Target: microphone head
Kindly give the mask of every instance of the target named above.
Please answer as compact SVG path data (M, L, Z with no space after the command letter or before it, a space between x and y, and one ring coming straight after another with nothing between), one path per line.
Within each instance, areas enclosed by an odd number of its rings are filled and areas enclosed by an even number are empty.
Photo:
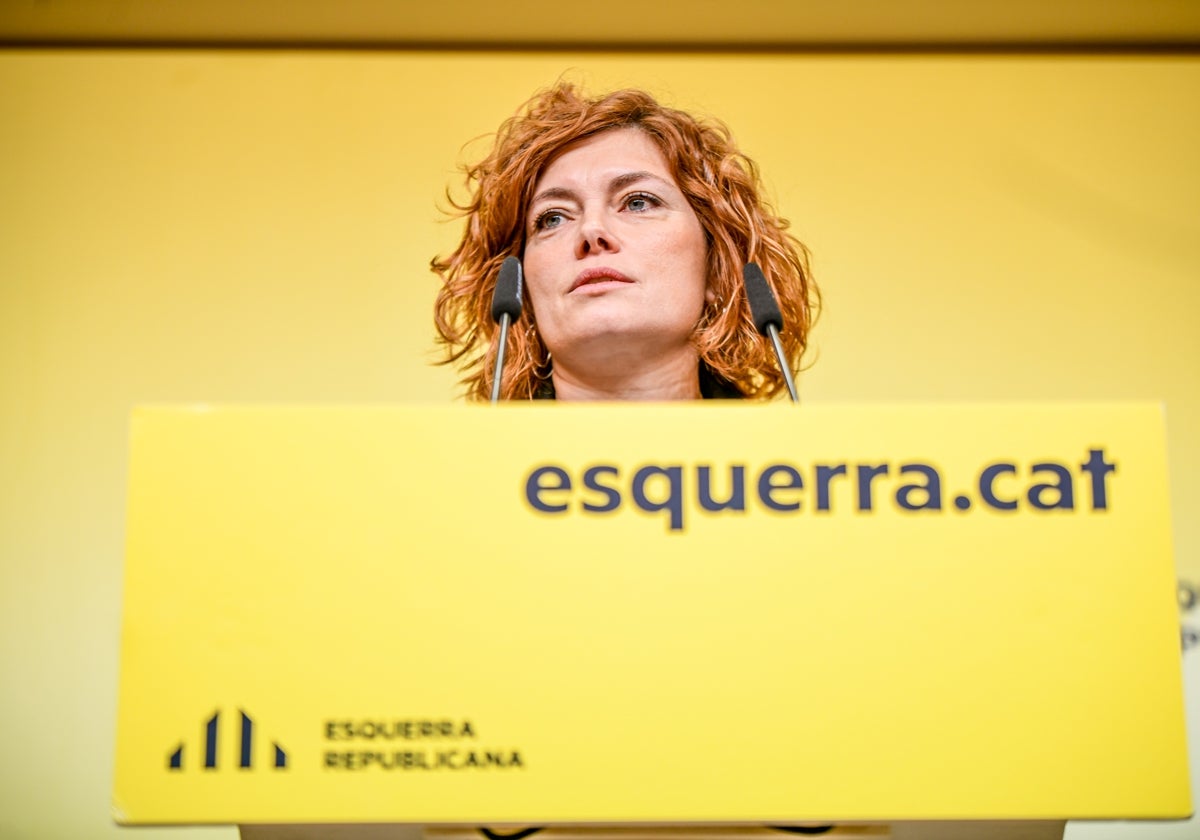
M509 256L503 261L495 287L491 309L492 318L499 323L502 315L507 313L514 322L519 318L522 310L523 286L523 270L520 260L514 256Z
M774 324L778 330L782 330L783 324L782 315L777 301L760 267L752 262L745 265L743 276L749 304L756 329L765 335L769 324Z

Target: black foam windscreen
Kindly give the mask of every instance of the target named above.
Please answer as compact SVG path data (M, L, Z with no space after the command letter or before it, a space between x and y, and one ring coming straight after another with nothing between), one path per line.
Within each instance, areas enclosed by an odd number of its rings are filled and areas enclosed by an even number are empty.
M759 332L766 334L768 325L773 324L782 331L783 323L782 315L777 301L760 267L755 263L746 263L744 270L744 281L753 320Z
M522 310L523 284L523 270L520 260L513 255L504 260L501 267L494 292L491 310L492 318L498 322L503 314L508 314L514 323L519 317Z

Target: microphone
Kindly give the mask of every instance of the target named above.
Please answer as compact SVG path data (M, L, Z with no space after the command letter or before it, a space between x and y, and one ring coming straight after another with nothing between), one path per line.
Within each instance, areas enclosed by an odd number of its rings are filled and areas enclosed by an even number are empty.
M502 372L509 328L512 322L519 318L522 310L523 270L520 260L514 256L509 256L503 261L495 287L491 309L492 319L500 324L500 333L492 384L491 403L496 403L499 399Z
M796 386L781 343L779 332L783 325L782 314L777 301L761 269L755 262L746 263L743 274L745 286L753 320L757 330L770 338L792 402L799 403Z

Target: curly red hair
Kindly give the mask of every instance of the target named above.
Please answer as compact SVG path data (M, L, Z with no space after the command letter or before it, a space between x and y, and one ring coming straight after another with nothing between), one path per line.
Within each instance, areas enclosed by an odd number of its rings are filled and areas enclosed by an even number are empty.
M472 195L466 203L450 202L467 223L462 241L450 256L434 258L430 267L444 281L435 302L435 323L447 355L442 363L459 363L469 399L488 399L496 350L490 305L500 267L507 256L521 256L525 246L525 216L540 174L558 154L575 141L609 130L634 127L646 133L659 148L703 227L708 243L709 286L716 298L703 312L692 337L701 362L715 378L747 397L767 399L786 386L768 341L754 327L741 275L746 261L758 262L773 288L785 319L781 340L792 369L797 371L819 303L819 292L811 276L806 247L787 232L788 224L766 203L756 165L737 149L726 126L663 106L643 90L622 90L591 98L569 83L560 83L534 97L500 127L490 155L464 171ZM543 389L550 357L534 326L536 317L527 301L520 319L510 333L500 394L506 399L530 399Z

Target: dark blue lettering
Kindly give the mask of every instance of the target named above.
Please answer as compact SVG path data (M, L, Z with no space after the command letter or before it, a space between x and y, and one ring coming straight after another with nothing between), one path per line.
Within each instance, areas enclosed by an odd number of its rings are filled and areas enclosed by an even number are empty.
M647 466L638 470L634 476L631 489L635 502L641 510L651 513L666 510L670 513L670 530L681 530L683 525L682 468L678 466L667 467ZM657 477L666 478L669 490L667 497L661 500L652 500L646 495L645 488L647 481Z
M1104 461L1104 449L1089 449L1089 460L1081 464L1082 471L1089 474L1091 478L1092 510L1107 510L1107 498L1106 475L1116 471L1116 463Z
M799 510L801 506L800 501L781 501L775 496L779 491L790 490L799 490L803 488L803 481L799 472L791 466L778 464L766 467L760 475L758 483L758 494L761 501L766 507L772 510L783 512ZM776 475L785 476L786 482L780 482L774 480Z
M830 511L830 501L829 486L833 477L846 475L847 469L845 463L836 466L816 465L817 493L817 511Z
M890 467L886 464L880 465L861 465L857 466L858 488L858 509L868 511L873 509L872 481L880 475L887 475Z
M534 509L546 513L561 513L566 511L568 507L566 502L559 504L551 504L542 500L542 493L546 492L572 489L570 475L560 467L546 466L534 470L527 479L525 487L525 493L527 501ZM543 484L543 477L553 477L557 479L557 484Z
M980 473L979 486L980 495L984 502L994 509L1001 510L1016 510L1018 506L1016 500L1002 500L995 495L994 484L997 477L1001 474L1016 474L1016 466L1011 463L997 463L988 466Z
M1032 506L1040 510L1061 509L1074 510L1073 481L1070 471L1063 465L1051 462L1033 464L1032 471L1033 477L1040 473L1051 473L1058 478L1055 483L1041 483L1031 486L1027 494L1028 499ZM1047 491L1055 491L1056 497L1053 503L1046 502L1044 496Z
M717 501L713 499L711 489L711 467L705 465L697 467L698 491L698 498L701 506L705 511L715 512L728 509L739 511L745 511L744 473L745 467L738 465L730 467L730 490L728 498L723 501Z
M597 481L600 475L606 475L618 476L619 472L617 467L609 465L598 465L585 470L583 477L583 482L586 489L601 492L607 500L600 505L585 501L583 505L584 511L602 513L614 511L620 506L621 500L620 492L614 487L601 484Z
M902 464L899 471L901 475L916 473L922 475L926 479L924 483L911 483L900 486L896 492L895 501L902 508L913 511L925 509L930 510L942 510L942 498L940 476L936 468L926 464L918 463ZM911 500L911 495L915 492L921 492L926 496L922 504L914 504Z

